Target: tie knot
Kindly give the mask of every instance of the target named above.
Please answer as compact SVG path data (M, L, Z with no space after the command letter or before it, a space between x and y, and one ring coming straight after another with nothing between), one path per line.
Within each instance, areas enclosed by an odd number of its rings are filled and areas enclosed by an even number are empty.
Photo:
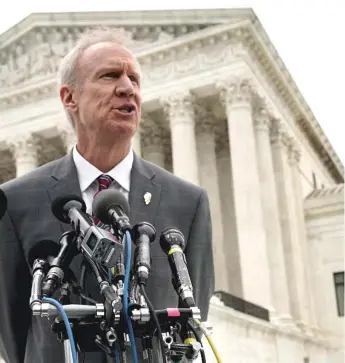
M113 181L113 178L111 176L104 174L102 175L101 175L97 178L99 185L99 191L103 190L108 189L110 185Z

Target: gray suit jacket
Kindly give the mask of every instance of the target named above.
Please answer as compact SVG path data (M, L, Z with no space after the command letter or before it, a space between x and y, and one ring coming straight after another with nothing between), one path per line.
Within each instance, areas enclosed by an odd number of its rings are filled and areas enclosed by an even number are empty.
M76 169L71 153L60 159L49 163L24 176L5 183L1 186L8 199L8 209L0 224L0 351L6 363L64 363L63 344L58 342L55 333L51 333L50 326L52 322L44 318L33 317L29 308L29 301L32 279L27 259L30 250L39 240L50 239L58 242L63 232L72 229L69 225L61 223L51 213L51 202L58 196L72 194L81 195ZM144 221L154 224L157 232L156 240L151 244L152 266L147 287L148 295L156 309L178 306L178 299L171 283L171 274L166 255L162 251L159 245L159 239L162 229L168 226L179 228L185 236L187 243L185 253L197 304L201 309L203 321L207 318L209 303L214 287L214 271L211 238L211 225L208 198L204 189L180 179L155 165L145 161L135 155L131 178L131 186L129 198L131 225ZM84 362L106 362L103 354L99 353L87 353ZM86 284L91 295L98 298L98 287L92 276L87 279ZM80 261L77 256L71 266L79 281L80 275ZM145 205L143 197L145 192L150 192L152 196L151 204Z

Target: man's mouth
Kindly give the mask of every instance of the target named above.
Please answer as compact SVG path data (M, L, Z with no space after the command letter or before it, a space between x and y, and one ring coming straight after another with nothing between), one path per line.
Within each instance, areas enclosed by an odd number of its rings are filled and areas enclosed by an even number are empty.
M126 114L133 112L134 112L135 108L134 105L128 104L129 105L124 105L120 107L119 107L115 109L123 113L128 113Z

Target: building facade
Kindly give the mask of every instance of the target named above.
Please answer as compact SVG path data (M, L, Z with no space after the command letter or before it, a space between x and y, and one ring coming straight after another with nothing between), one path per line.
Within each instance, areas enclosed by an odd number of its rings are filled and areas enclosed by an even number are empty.
M341 232L343 210L342 187L344 180L343 166L293 81L255 14L250 10L221 10L33 14L0 36L0 183L24 174L37 167L67 154L77 140L59 101L55 77L60 60L75 43L78 36L91 26L120 26L132 35L134 51L141 65L143 74L143 115L140 127L132 142L136 153L181 177L206 189L209 195L213 227L213 240L216 271L216 289L222 298L213 297L209 321L214 325L214 335L224 362L335 362L342 361L342 317L335 303L341 294L336 293L333 278L344 285ZM264 320L235 308L225 296L233 296L265 309L270 319ZM332 203L320 194L333 197ZM329 225L337 225L335 233ZM215 361L209 352L209 362ZM322 296L327 289L328 297Z

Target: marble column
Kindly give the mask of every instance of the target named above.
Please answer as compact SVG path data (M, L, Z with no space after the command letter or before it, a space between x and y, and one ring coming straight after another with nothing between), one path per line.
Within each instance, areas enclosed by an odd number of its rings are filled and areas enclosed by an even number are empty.
M15 160L16 170L16 178L26 174L31 171L38 167L38 157L37 153L38 149L38 143L36 139L29 134L27 135L21 135L9 141L9 144L13 154Z
M198 103L195 107L196 133L196 140L198 159L200 184L207 191L209 198L212 224L213 238L213 245L215 269L215 287L216 291L220 290L227 291L228 285L228 278L226 264L226 256L224 246L222 219L217 165L215 139L213 116L212 112L202 104Z
M195 126L194 115L192 101L192 97L189 91L182 91L160 100L169 119L171 135L173 166L173 170L174 174L192 183L199 185L198 162L196 149Z
M242 287L241 268L239 254L239 250L237 234L236 219L234 207L234 201L231 171L231 161L229 151L229 141L226 127L222 125L216 128L216 144L217 162L218 180L220 192L223 233L224 248L227 261L226 268L228 279L228 286L226 291L238 297L242 297Z
M144 159L153 163L165 169L165 160L164 147L165 145L163 141L163 134L162 130L158 124L151 119L146 118L145 123L142 127L142 151Z
M311 266L312 262L310 256L310 251L308 247L307 232L305 220L304 205L304 201L301 182L301 175L299 170L299 166L301 157L301 151L295 139L291 138L290 137L288 147L288 158L291 171L291 181L294 192L294 200L295 216L297 224L297 232L299 237L299 241L301 253L301 263L304 267L303 271L304 274L306 302L308 314L308 321L307 319L308 326L307 331L309 334L309 329L316 331L318 330L317 326L317 322L315 314L315 306L313 298L312 299Z
M241 270L243 298L251 302L271 310L271 292L265 228L261 199L261 189L256 151L251 101L252 95L252 87L247 79L233 77L217 84L221 100L226 112L228 125L232 171L232 182L234 193L234 203Z
M295 206L294 202L295 194L288 157L289 137L282 123L278 120L273 120L271 134L271 139L272 155L276 187L278 199L279 212L285 261L289 291L289 297L291 313L293 319L300 328L305 327L308 320L308 310L304 272L303 262L301 258L302 253Z
M258 104L253 113L256 138L256 147L258 160L261 189L260 187L267 242L272 294L272 304L273 306L272 317L278 324L291 324L291 318L288 285L284 259L284 254L282 236L282 232L280 224L278 202L277 198L273 164L269 133L270 119L267 111L262 104Z

